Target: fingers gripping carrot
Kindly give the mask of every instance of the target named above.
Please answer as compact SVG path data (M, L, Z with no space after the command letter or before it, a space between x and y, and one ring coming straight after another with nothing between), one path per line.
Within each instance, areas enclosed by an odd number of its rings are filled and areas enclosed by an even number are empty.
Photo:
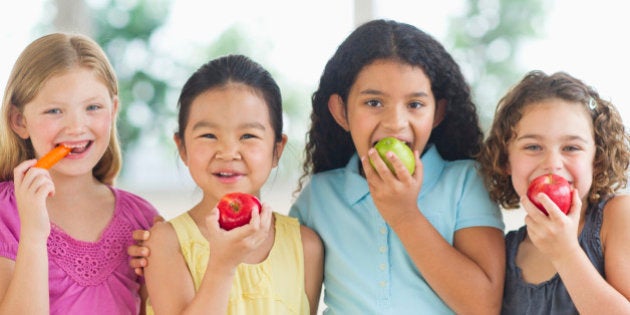
M34 167L44 168L45 169L49 169L56 163L62 159L71 152L71 148L66 146L62 144L56 147L50 151L45 155L38 160Z

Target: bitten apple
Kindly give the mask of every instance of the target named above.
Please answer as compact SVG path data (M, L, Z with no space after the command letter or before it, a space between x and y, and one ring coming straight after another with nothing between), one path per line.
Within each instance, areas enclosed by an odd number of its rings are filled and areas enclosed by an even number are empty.
M377 142L374 147L377 151L382 160L383 160L392 173L395 173L394 167L386 157L387 152L393 152L402 162L411 175L415 170L415 158L412 150L402 141L394 137L385 137Z
M536 200L536 196L540 193L546 194L558 207L562 212L566 214L569 212L571 205L571 188L569 182L564 177L554 174L544 174L532 180L527 191L527 196L537 208L547 215L548 213L542 204Z
M252 214L252 211L258 211L260 214L261 208L261 204L257 197L246 193L237 192L233 192L225 195L221 198L217 205L220 214L219 219L219 226L225 230L230 230L246 224L250 222Z

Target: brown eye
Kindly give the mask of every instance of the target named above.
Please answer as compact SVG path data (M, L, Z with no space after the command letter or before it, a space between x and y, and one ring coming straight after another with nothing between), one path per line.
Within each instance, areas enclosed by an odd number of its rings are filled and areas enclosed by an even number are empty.
M381 105L380 101L376 100L370 100L366 102L367 105L373 107L377 107Z
M422 108L424 106L423 103L419 102L411 102L409 105L410 108Z

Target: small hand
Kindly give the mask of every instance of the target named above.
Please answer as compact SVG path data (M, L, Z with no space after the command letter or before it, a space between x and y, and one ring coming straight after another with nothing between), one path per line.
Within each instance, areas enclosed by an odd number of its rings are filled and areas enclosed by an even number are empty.
M272 220L272 209L265 203L263 202L261 212L253 211L251 219L249 223L243 226L227 231L221 228L218 223L219 213L217 207L213 208L210 214L206 219L206 223L211 251L213 254L210 259L225 266L230 266L234 268L239 264L247 261L247 259L269 236L269 232Z
M394 167L395 173L392 173L379 156L375 149L371 148L368 152L368 157L362 157L361 161L372 197L376 206L386 222L392 227L396 225L400 222L404 222L409 215L416 215L419 213L417 203L417 199L421 190L423 175L423 166L418 151L414 151L416 170L411 175L402 162L394 153L388 152L387 157ZM372 160L373 168L368 160Z
M579 248L578 237L578 230L582 206L582 202L576 189L572 190L572 203L571 208L568 214L564 214L547 195L541 193L537 197L548 212L548 216L541 211L526 197L521 198L522 205L527 213L525 220L528 235L534 245L543 253L547 255L552 259L560 257Z
M48 171L44 169L31 167L36 164L36 160L29 160L19 164L14 170L14 186L17 206L21 224L21 240L28 238L34 238L40 241L45 241L50 233L50 222L46 202L47 198L54 195L55 191L55 187Z
M132 238L137 243L130 245L127 249L127 253L131 258L129 264L134 269L135 273L139 276L143 276L143 268L148 265L148 258L150 254L150 249L142 244L150 238L150 232L147 230L135 230L132 234ZM164 222L164 217L157 215L159 216L154 217L153 223Z

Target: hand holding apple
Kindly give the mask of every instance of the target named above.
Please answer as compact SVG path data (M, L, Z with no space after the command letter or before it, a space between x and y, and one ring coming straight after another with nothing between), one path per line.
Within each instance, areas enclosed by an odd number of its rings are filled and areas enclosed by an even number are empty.
M383 160L392 173L396 173L393 166L386 156L387 152L393 152L402 162L409 172L411 174L413 174L415 170L415 157L412 150L402 141L394 137L385 137L377 142L374 147L377 151L382 160ZM370 160L371 164L373 162Z
M252 211L257 211L260 213L262 207L260 201L254 196L246 193L236 192L225 194L216 205L219 211L219 226L225 230L230 230L244 225L250 222L252 215Z
M547 215L548 213L542 204L536 200L536 196L540 193L546 194L558 207L563 213L567 214L570 210L572 198L571 188L569 182L561 176L551 173L542 175L532 180L527 191L527 196L537 208Z

